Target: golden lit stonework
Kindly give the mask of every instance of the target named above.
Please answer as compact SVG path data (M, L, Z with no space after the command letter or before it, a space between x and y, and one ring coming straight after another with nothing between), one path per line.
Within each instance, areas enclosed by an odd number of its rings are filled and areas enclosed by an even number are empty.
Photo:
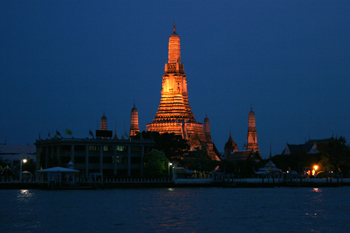
M259 148L257 142L257 135L256 126L255 115L253 111L251 106L251 111L249 112L248 119L248 126L247 141L247 145L246 149L249 150L255 151L259 151Z
M187 82L184 70L184 66L181 62L181 58L180 39L177 33L174 24L174 31L169 38L168 57L168 63L165 64L165 71L163 76L162 85L160 105L159 105L158 110L152 123L148 123L146 127L146 131L155 131L161 133L175 133L176 135L180 135L185 139L189 141L191 145L191 149L198 147L202 148L203 144L211 143L210 137L206 136L203 130L203 124L196 121L190 107L188 97ZM210 143L208 140L209 137Z
M131 122L130 127L129 136L134 137L132 136L136 136L137 132L139 132L138 114L138 111L135 105L135 102L134 105L131 111Z

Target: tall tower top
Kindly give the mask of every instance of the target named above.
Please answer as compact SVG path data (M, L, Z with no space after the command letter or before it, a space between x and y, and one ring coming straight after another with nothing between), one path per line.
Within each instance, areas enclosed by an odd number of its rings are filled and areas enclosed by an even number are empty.
M255 115L253 111L252 112L252 108L251 106L251 111L249 112L248 119L248 127L256 127Z
M210 123L208 117L207 119L207 114L204 120L204 125L203 130L205 134L210 134Z
M175 23L174 22L173 32L170 37L169 39L168 54L168 64L174 63L178 63L181 64L181 58L180 43L180 39L176 31Z
M107 130L107 117L105 116L105 112L103 112L103 116L101 117L100 130Z
M253 111L251 106L251 110L248 115L248 125L247 142L247 150L259 151L258 145L257 143L257 139L256 124L255 115Z
M136 136L136 133L139 132L139 128L138 115L138 111L135 105L135 103L134 101L134 105L131 111L131 121L129 134L132 138L132 136Z

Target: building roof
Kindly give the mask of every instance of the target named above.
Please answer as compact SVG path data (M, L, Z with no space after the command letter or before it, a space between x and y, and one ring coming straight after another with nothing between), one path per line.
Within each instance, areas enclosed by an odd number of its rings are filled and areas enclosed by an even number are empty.
M329 142L331 138L327 138L329 139L309 139L308 141L303 144L287 144L286 148L283 150L282 154L293 154L306 153L310 154L314 153L318 153L317 149L317 145L321 143L327 143Z
M272 164L274 163L270 160L265 166L264 168L260 168L259 170L254 173L257 174L264 174L272 172L282 172L282 170L277 168L275 164Z
M243 150L245 151L236 151L230 155L231 156L227 159L233 161L245 160L251 158L258 160L260 160L262 159L259 152L257 151L247 150Z
M237 151L238 149L237 144L235 143L232 137L231 132L228 140L225 144L225 148L229 148L234 147Z
M38 172L49 173L70 173L81 172L78 170L72 169L60 167L54 167L52 168L45 169L41 170L36 171Z

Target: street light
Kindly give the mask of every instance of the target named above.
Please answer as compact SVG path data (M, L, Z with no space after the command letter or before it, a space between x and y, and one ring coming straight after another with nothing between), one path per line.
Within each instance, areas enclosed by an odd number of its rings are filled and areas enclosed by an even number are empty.
M312 171L312 175L315 176L313 175L318 174L316 172L318 168L318 165L314 165L313 169L314 168Z
M170 161L168 164L168 177L170 177L170 168L172 165L172 163Z
M20 182L22 182L22 163L26 163L27 161L27 159L22 159L24 160L20 160Z

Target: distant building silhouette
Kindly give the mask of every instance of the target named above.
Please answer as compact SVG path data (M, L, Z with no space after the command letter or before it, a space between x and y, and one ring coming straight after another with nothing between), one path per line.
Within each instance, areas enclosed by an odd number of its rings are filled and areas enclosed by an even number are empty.
M230 133L229 138L225 145L224 149L224 153L222 157L223 159L227 159L230 158L231 154L232 154L236 151L238 151L238 147L236 143L234 141L232 137L231 132Z
M320 152L317 149L317 145L321 143L327 143L332 139L330 138L327 139L310 139L306 142L303 144L288 144L287 142L286 148L282 151L282 155L298 154L302 153L311 154L316 154Z
M81 175L88 179L90 173L103 173L103 176L107 177L116 176L136 176L141 177L143 176L144 156L151 151L154 146L154 142L150 140L145 141L137 140L132 141L119 139L106 139L102 140L97 138L87 140L84 138L70 138L66 139L58 138L57 139L41 140L36 140L36 169L39 170L56 166L67 167L70 162L72 162L74 167L73 168L81 171Z

